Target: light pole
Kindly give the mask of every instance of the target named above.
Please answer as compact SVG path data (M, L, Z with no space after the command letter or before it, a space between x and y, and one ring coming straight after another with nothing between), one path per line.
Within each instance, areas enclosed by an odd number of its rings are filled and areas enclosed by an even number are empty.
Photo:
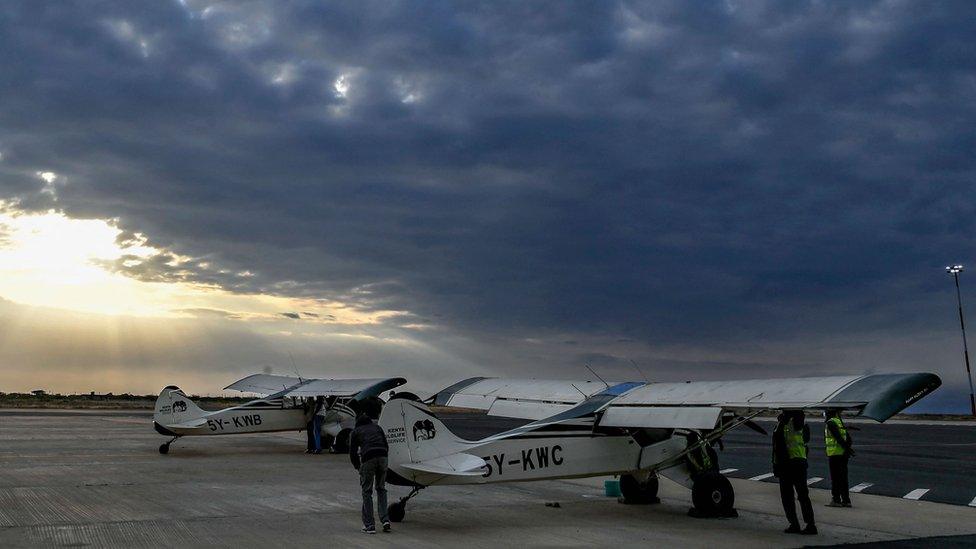
M968 345L966 336L959 280L959 275L965 268L961 265L946 266L946 271L953 276L955 283L960 323L962 332L964 347L964 355L970 391L971 414L976 418L976 395L974 395L973 383L968 352Z

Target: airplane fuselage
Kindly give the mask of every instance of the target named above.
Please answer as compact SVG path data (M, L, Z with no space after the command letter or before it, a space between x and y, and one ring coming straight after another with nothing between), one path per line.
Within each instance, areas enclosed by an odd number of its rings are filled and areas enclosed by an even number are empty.
M477 484L585 477L627 473L639 470L654 469L659 466L673 464L672 459L684 451L686 443L683 437L672 437L642 448L630 435L603 435L590 433L568 434L516 437L481 443L462 450L464 453L480 457L487 463L481 476L449 476L421 473L392 465L393 469L401 476L423 485L460 484Z
M189 421L166 423L166 408L163 407L157 421L159 427L168 434L184 436L219 435L289 431L298 431L306 428L307 415L303 407L269 406L258 400L239 406L205 413ZM323 417L322 432L335 437L341 430L353 427L355 418L347 412L332 408L318 413Z

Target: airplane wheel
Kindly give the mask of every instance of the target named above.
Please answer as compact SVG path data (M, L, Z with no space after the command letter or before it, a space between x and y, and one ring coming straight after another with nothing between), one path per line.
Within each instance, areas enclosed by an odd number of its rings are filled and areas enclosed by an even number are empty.
M159 446L159 453L164 455L168 453L169 449L169 444L165 443Z
M695 508L703 514L714 516L723 516L732 512L734 504L734 491L728 479L720 474L712 472L702 474L695 480L692 490L692 497Z
M649 478L645 483L640 483L634 475L622 475L619 482L620 486L621 494L626 502L631 504L650 503L657 501L658 483L658 479L656 476Z
M349 452L349 448L350 438L352 430L350 429L342 429L336 437L334 442L333 449L336 454L345 454Z
M388 513L389 519L393 522L397 523L402 522L405 516L405 504L399 502L388 505Z

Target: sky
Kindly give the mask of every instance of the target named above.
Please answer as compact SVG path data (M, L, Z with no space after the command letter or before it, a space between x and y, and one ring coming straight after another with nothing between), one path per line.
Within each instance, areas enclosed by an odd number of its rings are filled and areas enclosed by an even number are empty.
M404 376L429 391L473 375L591 379L587 365L607 379L684 380L927 371L940 374L946 385L916 409L966 411L968 390L949 263L969 264L976 253L976 132L976 5L971 2L610 2L356 2L175 0L154 2L3 2L0 10L0 390L155 392L168 383L210 394L245 374L262 371L318 377ZM963 272L963 298L976 306L976 283Z

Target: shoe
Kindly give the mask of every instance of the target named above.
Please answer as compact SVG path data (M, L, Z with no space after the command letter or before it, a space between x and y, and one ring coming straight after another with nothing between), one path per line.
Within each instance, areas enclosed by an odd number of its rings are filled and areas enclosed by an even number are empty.
M852 508L852 503L849 501L847 501L842 503L842 506L846 508Z
M313 453L312 452L312 450L310 449L306 449L304 453L307 454Z
M801 532L801 534L806 535L817 535L818 531L815 525L811 524L808 524Z
M784 530L784 533L791 534L797 534L801 533L801 530L798 524L791 524L789 527Z
M361 531L366 534L376 534L376 532L375 527L362 527Z
M391 532L391 526L390 522L384 522L382 526L382 532L387 533Z
M827 504L825 505L828 507L836 507L834 508L844 507L844 505L842 502L833 500Z
M318 455L322 453L322 450L318 449L312 452L313 454Z

